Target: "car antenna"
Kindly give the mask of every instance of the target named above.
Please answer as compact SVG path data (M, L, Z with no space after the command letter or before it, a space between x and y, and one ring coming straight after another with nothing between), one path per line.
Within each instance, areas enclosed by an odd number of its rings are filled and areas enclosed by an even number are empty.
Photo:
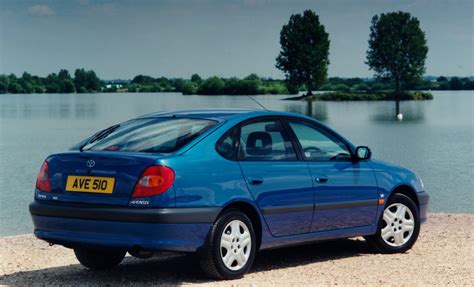
M253 101L256 103L265 110L266 110L268 109L264 106L254 98L252 96L248 95L246 96L248 97Z

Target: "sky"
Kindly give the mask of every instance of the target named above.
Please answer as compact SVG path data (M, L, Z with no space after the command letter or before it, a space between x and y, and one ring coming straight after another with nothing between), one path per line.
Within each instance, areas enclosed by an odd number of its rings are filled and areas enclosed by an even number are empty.
M283 78L283 73L275 67L275 59L280 50L279 35L282 26L287 23L291 15L309 9L316 11L330 38L330 55L329 76L350 77L372 77L373 73L365 63L368 37L371 18L376 14L395 11L409 12L421 21L421 29L425 31L429 49L426 65L426 75L472 76L474 63L474 0L401 0L397 1L379 0L287 0L196 0L136 1L82 0L46 0L40 1L26 0L0 0L0 74L14 73L20 75L25 71L42 76L65 68L72 72L77 68L94 69L101 79L130 79L139 74L158 76L189 78L195 72L202 76L243 77L251 73L266 77Z

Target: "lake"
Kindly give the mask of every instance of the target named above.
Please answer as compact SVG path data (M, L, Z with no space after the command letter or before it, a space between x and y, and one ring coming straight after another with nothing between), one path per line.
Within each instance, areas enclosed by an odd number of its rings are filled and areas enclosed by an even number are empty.
M280 100L288 96L261 95L253 97L268 109L286 111L310 115L337 130L357 145L369 145L373 152L373 157L402 165L414 171L423 178L427 191L431 194L430 212L474 213L474 91L435 91L433 101L401 102L401 110L404 115L403 121L394 120L395 106L394 102L314 102L310 105L305 102ZM54 94L0 95L0 236L33 232L27 205L32 201L36 177L42 162L48 154L64 150L95 132L116 123L147 113L164 110L204 108L260 108L257 104L246 96L185 96L175 93L118 93L114 94Z

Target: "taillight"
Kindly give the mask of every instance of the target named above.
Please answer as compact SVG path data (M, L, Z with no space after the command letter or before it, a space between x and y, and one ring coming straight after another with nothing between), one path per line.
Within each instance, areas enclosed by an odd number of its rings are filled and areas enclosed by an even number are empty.
M141 197L147 197L157 195L166 192L172 185L174 183L175 177L174 171L170 168L165 166L150 166L141 174L140 178L136 184L134 190L132 194L132 198Z
M39 173L37 177L36 186L36 188L44 192L50 192L51 190L50 185L50 181L49 174L48 165L46 161L44 161L40 169Z

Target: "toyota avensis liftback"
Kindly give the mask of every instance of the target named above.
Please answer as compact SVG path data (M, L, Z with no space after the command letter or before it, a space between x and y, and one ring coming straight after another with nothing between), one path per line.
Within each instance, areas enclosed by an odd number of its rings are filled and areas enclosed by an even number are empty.
M41 167L36 183L35 200L29 207L34 225L34 233L38 238L73 249L79 262L90 269L109 269L119 264L127 252L136 257L149 257L161 251L196 252L200 255L202 268L210 276L223 279L237 278L249 270L258 250L330 239L364 236L368 243L379 252L388 253L403 252L411 248L418 236L421 224L426 218L429 198L419 177L407 169L372 159L369 148L362 146L357 147L336 132L312 118L290 113L248 110L191 110L146 115L105 129L79 143L69 151L48 156Z

